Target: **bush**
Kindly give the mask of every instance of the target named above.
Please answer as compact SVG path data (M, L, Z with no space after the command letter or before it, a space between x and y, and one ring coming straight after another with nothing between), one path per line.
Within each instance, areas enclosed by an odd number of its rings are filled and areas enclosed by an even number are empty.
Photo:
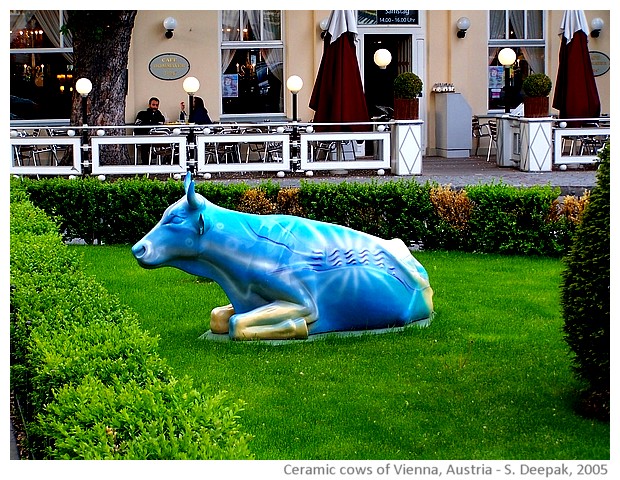
M11 205L11 262L10 333L11 389L22 408L24 424L28 435L28 450L36 458L151 458L238 459L251 457L248 447L250 436L240 430L237 417L244 404L230 400L223 391L213 395L204 387L194 387L188 378L177 379L157 352L157 339L142 331L135 313L123 306L92 278L83 273L77 255L63 244L55 223L20 194Z
M423 83L419 76L412 72L403 72L396 77L394 81L394 97L402 99L411 99L419 97L421 95L423 88Z
M467 195L474 205L469 223L472 250L487 253L495 252L499 253L523 255L558 255L560 249L554 232L558 225L549 221L549 215L554 201L559 195L559 189L548 186L518 188L499 183L500 184L466 187Z
M462 249L467 250L470 242L470 221L474 206L473 202L469 199L466 190L454 190L448 185L444 186L434 185L430 191L430 198L439 220L435 228L435 233L437 245L445 249Z
M590 202L586 207L569 254L566 259L566 268L563 274L562 287L562 303L565 326L566 340L574 354L574 365L576 373L587 385L579 407L585 415L609 420L610 396L610 148L608 143L600 155L601 161L597 175L597 184L591 194Z
M283 188L271 181L252 187L244 183L199 182L195 190L213 203L228 209L260 214L275 213L292 214L346 226L385 238L400 238L408 244L423 244L425 249L453 249L491 253L530 254L559 256L567 252L579 217L579 210L571 209L571 199L558 203L559 190L548 187L514 187L502 184L471 186L457 192L447 186L400 180L385 182L302 183L298 189ZM166 208L184 196L182 183L174 180L164 181L140 178L103 182L89 178L72 180L61 179L27 180L15 183L16 195L29 194L34 203L56 219L65 238L81 238L89 242L97 241L108 244L133 244L155 226ZM588 201L586 197L572 202L573 207L580 208Z
M524 92L526 96L531 97L544 97L548 96L550 92L552 87L552 83L550 78L546 74L540 73L536 73L527 76L523 81L522 87Z

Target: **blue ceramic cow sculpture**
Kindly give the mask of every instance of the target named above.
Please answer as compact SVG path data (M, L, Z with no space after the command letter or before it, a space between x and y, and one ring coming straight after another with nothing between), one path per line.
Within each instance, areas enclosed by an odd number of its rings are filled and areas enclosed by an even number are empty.
M220 285L230 300L231 305L215 308L211 313L211 331L216 334L227 334L235 340L261 339L303 339L312 334L337 331L364 330L401 326L417 322L426 323L433 313L432 293L427 273L400 239L386 240L345 227L287 215L255 215L228 210L214 205L195 191L195 185L189 172L185 179L185 197L168 207L159 223L141 240L132 247L133 254L143 268L173 266L191 274L212 279Z

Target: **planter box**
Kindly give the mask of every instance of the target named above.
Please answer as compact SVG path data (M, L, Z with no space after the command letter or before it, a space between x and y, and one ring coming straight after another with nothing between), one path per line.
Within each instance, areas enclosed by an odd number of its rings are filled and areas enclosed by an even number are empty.
M414 120L419 118L419 98L409 99L394 98L394 120Z
M541 118L549 116L549 97L527 97L527 95L524 99L524 117L531 118Z

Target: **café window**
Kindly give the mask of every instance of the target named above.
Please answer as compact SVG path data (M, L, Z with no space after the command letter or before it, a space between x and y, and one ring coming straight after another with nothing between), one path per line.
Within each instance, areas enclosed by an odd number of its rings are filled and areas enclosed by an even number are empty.
M523 101L522 83L526 76L535 73L545 73L544 11L535 10L490 10L489 16L488 67L488 107L489 111L499 110L504 111L506 104L512 109L518 106ZM498 59L499 50L506 47L512 48L516 54L516 61L510 68L508 90L505 85L505 71Z
M38 10L34 11L10 10L10 117L12 121L25 120L56 119L66 120L70 117L73 85L73 59L71 38L61 33L61 28L66 19L66 12L55 10Z
M282 19L280 10L224 10L221 14L222 37L221 46L221 72L222 116L249 115L282 115L284 111Z

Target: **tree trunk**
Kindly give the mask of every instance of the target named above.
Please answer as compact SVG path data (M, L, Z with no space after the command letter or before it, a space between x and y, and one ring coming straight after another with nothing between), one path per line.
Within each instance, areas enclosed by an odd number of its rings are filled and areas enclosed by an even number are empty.
M73 10L68 12L67 28L72 33L74 57L74 79L87 78L92 82L92 90L88 96L88 103L86 123L91 126L124 125L128 76L127 69L131 36L137 11L103 10L92 11L82 10ZM125 164L130 162L126 145L111 145L100 153L101 164ZM72 103L71 124L82 125L82 97L74 90ZM106 131L106 135L124 135L124 131Z

